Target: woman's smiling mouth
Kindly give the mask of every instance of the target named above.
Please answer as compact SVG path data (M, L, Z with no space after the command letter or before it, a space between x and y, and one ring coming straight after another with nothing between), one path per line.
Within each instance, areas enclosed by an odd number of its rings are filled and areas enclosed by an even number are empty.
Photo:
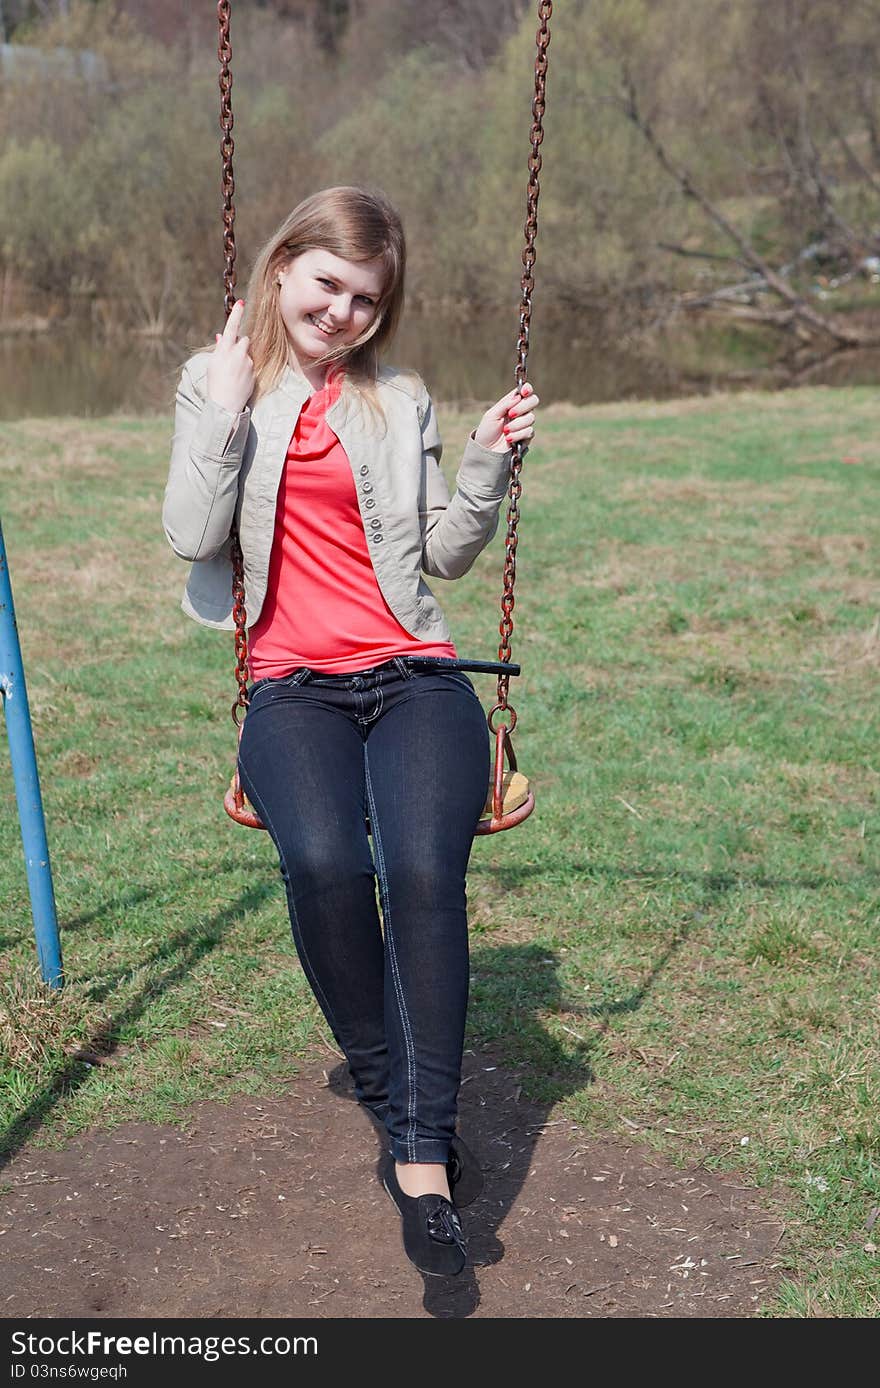
M311 323L326 336L334 335L339 329L330 329L316 319L313 315L309 314L307 317L308 321Z

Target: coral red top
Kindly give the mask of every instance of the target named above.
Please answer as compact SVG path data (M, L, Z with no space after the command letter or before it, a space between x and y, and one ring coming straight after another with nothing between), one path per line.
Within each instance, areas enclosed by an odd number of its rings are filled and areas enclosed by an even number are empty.
M339 372L304 404L290 442L278 494L266 598L259 617L249 631L249 664L252 680L283 676L304 665L323 673L351 673L403 655L457 656L452 642L426 643L411 635L397 620L382 595L370 559L348 455L326 421L325 412L338 397L343 380Z

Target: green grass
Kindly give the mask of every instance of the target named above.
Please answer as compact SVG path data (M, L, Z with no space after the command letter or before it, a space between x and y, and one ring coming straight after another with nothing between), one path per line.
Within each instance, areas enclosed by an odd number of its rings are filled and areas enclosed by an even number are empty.
M600 1135L617 1134L772 1187L786 1212L787 1281L767 1316L876 1316L877 1236L865 1226L880 1199L877 918L880 856L877 549L880 404L874 391L855 389L548 411L525 467L514 655L525 667L513 690L521 719L518 755L535 783L540 808L523 829L477 842L471 863L472 967L471 1038L495 1042L525 1075L524 1089ZM185 570L165 546L159 519L169 428L165 419L26 422L0 426L3 515L38 742L68 980L62 996L47 998L35 978L33 943L14 801L3 776L0 1038L5 1141L62 1141L76 1130L134 1117L179 1122L194 1099L273 1091L306 1058L329 1054L327 1032L296 963L269 841L228 823L219 804L233 759L231 648L226 639L189 623L177 606ZM494 654L501 537L463 583L438 586L463 653ZM469 423L449 409L441 411L451 471Z

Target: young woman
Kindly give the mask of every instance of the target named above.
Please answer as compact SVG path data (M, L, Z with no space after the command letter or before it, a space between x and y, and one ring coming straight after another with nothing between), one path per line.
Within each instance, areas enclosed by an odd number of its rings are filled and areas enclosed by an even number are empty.
M175 554L193 563L182 607L209 627L232 627L230 534L237 525L244 562L249 641L250 702L239 750L240 782L278 849L294 940L304 970L351 1071L358 1099L388 1135L383 1181L403 1220L405 1252L423 1273L459 1273L467 1253L457 1209L480 1191L480 1169L455 1129L469 979L465 879L472 838L487 795L490 749L486 720L469 678L444 662L457 656L443 612L421 574L453 579L464 574L494 535L508 484L511 443L533 438L537 397L527 384L488 409L466 443L452 497L439 465L442 446L431 398L417 374L379 363L401 317L406 246L400 218L383 195L356 186L319 191L298 205L260 252L245 300L237 302L214 345L186 362L180 382L163 524Z

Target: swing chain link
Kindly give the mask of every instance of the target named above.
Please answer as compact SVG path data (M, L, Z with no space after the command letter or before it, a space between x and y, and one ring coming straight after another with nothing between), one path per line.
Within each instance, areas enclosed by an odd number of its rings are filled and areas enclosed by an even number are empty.
M231 90L232 86L230 24L230 0L218 0L217 10L220 32L218 50L220 65L219 84L221 97L220 106L220 124L223 135L221 142L224 243L224 304L227 318L235 302L236 272L235 268L236 250L234 229L235 211L233 200L235 189L233 170L234 141L232 136L233 118Z
M231 538L231 555L233 571L232 586L233 607L232 614L235 625L235 647L236 661L235 674L238 687L237 697L231 708L233 721L238 725L242 722L249 705L247 689L249 677L243 558L237 531L233 530Z
M539 0L539 27L536 35L535 94L532 106L533 121L530 136L531 149L528 162L529 172L526 219L524 228L526 243L521 259L524 267L521 283L522 295L515 375L517 388L521 388L526 379L531 311L531 296L534 286L533 270L536 259L537 212L540 191L539 176L542 165L540 147L544 137L543 123L550 34L549 23L553 10L552 0ZM520 517L519 503L522 492L520 476L523 464L523 440L513 444L508 495L507 526L501 607L499 661L509 663L511 659L511 639L514 629L517 529ZM489 715L489 727L494 732L493 717L498 712L511 716L509 732L516 726L516 712L508 701L510 675L501 674L497 682L497 701Z
M227 319L235 302L236 260L233 158L234 149L233 130L230 18L230 0L218 0L217 11L219 26L218 56L220 64L219 84L220 90L220 124L223 134L221 145L224 242L224 306ZM243 555L240 546L237 528L234 524L231 532L232 590L233 603L232 614L235 626L235 675L238 688L237 697L231 708L232 717L237 726L242 722L249 703L247 692L249 675Z

